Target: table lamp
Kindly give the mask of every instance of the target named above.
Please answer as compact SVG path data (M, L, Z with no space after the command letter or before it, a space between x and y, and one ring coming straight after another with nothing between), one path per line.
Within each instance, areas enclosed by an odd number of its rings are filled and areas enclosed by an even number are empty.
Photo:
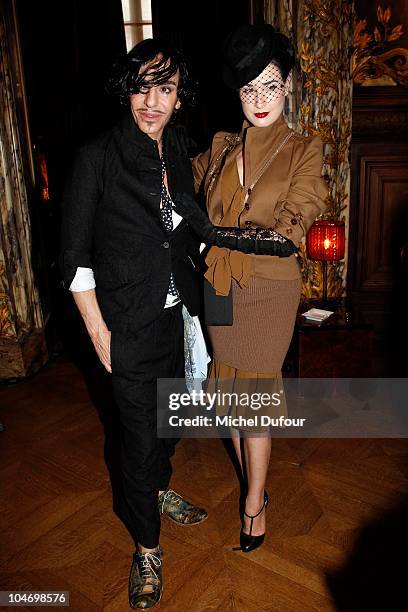
M344 258L345 250L345 226L343 221L318 220L313 223L307 235L307 246L308 258L322 262L323 282L323 301L322 306L328 306L327 295L327 262L339 261Z

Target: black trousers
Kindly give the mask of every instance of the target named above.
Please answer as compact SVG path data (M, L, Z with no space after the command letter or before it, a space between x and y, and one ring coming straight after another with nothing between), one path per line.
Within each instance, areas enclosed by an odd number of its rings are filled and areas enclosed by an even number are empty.
M170 459L174 452L177 439L157 439L157 378L184 378L184 329L181 303L173 307L164 309L159 318L142 330L134 337L113 332L111 340L112 381L115 400L119 411L121 435L121 455L120 459L123 494L117 505L117 512L127 527L134 540L147 548L153 548L158 545L160 532L160 516L157 503L158 491L167 489L172 471Z

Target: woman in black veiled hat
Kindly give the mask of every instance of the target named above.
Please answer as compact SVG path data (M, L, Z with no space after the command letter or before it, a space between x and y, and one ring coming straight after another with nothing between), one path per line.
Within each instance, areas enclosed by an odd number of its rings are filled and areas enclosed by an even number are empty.
M265 254L253 249L245 253L225 248L225 243L213 243L206 256L206 317L213 350L210 378L225 391L225 380L229 391L278 391L282 390L281 369L292 335L301 291L301 277L296 253L299 243L316 217L324 211L327 188L322 176L322 143L319 137L302 136L287 127L283 115L284 102L288 93L295 60L293 47L288 38L269 25L242 25L227 39L224 50L223 75L226 84L237 91L245 118L240 134L217 133L209 150L194 159L193 168L197 191L203 185L210 222L216 227L245 229L255 243L261 227L275 232L269 238L279 246L274 253ZM271 450L271 428L249 428L242 425L233 430L233 442L247 485L247 492L240 539L242 551L249 552L262 544L265 534L265 511L268 501L265 486ZM199 235L206 239L206 223L195 203L184 197L177 202L178 210L190 223ZM229 415L242 416L242 406L229 407ZM224 306L232 301L232 319L230 309Z

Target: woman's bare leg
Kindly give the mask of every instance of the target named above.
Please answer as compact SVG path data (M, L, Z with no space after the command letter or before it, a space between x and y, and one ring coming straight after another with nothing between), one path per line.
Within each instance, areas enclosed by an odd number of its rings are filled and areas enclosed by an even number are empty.
M264 496L265 484L269 465L271 450L271 439L269 435L264 436L266 437L244 438L245 463L248 486L248 492L246 500L245 512L250 515L254 515L258 513L264 502ZM252 535L260 535L264 533L266 528L265 515L264 510L253 522ZM244 515L244 532L249 533L250 525L251 520Z

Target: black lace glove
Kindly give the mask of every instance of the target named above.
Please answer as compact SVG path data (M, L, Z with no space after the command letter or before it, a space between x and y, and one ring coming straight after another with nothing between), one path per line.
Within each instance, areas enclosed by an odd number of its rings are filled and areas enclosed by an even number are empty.
M176 212L187 221L190 226L202 241L209 245L213 245L215 242L215 226L210 221L206 212L202 210L196 200L184 193L180 194L176 194L173 198L173 207Z
M294 243L272 229L256 228L248 228L244 229L236 228L215 228L216 233L215 244L217 246L239 251L245 253L249 253L261 255L270 255L281 257L287 257L298 251Z
M207 215L199 206L195 200L186 194L176 194L173 203L174 210L187 221L199 238L208 245L227 248L249 254L270 255L282 257L287 257L296 252L297 249L293 242L271 229L255 228L247 228L243 229L231 227L227 228L214 226L210 221Z

